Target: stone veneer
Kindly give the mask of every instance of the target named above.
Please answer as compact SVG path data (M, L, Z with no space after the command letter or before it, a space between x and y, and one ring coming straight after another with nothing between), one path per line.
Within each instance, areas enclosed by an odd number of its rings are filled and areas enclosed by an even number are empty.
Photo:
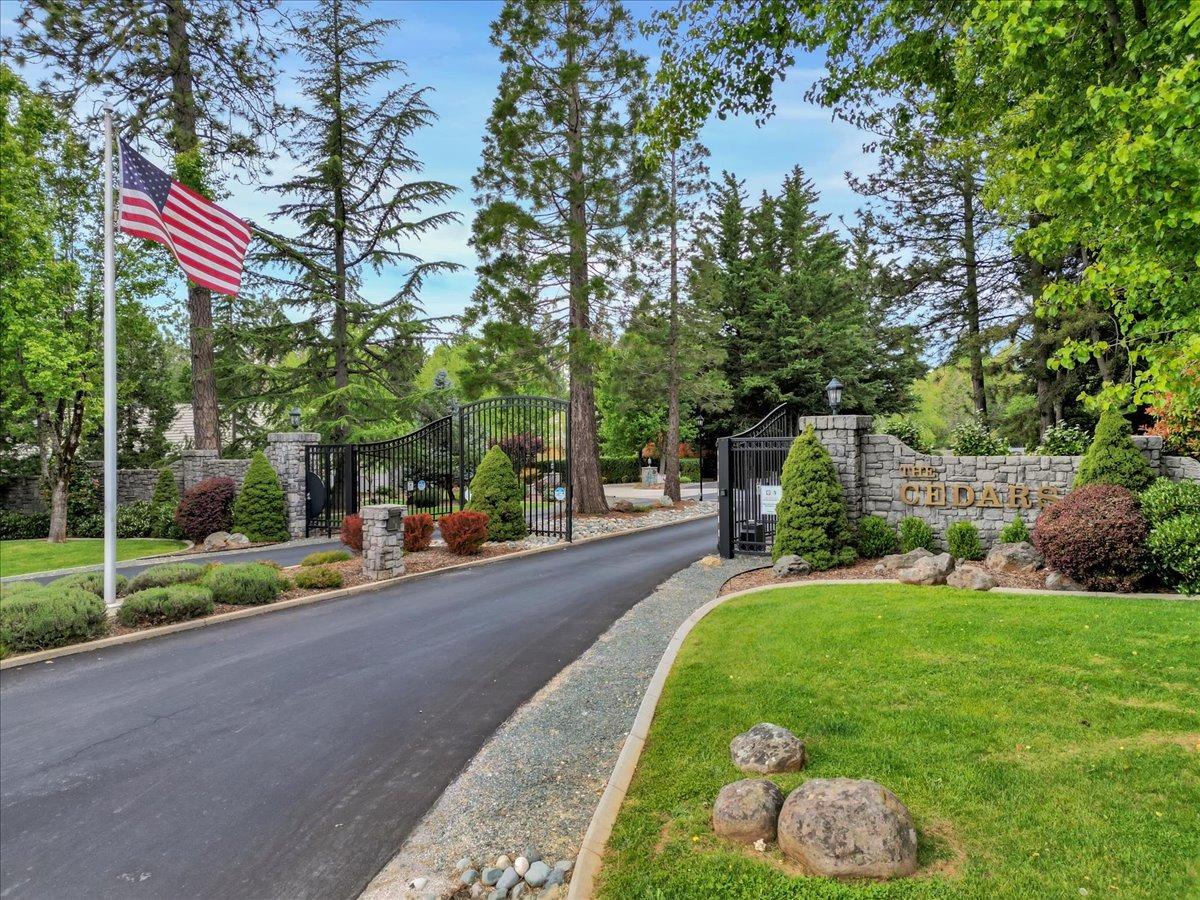
M363 538L362 557L364 577L375 580L390 578L404 573L405 568L403 552L403 520L406 506L398 504L382 504L361 507L359 511L362 519L362 534Z
M285 495L289 534L291 538L296 539L305 537L306 511L306 480L305 448L320 441L319 432L274 432L268 434L265 454L278 476Z

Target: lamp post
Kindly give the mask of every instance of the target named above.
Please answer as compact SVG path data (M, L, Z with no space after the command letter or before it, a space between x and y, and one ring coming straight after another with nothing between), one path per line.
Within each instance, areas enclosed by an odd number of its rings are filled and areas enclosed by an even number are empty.
M300 426L301 416L301 409L297 406L293 406L290 411L290 419L291 425L294 430L298 430Z
M704 424L704 418L702 414L698 413L696 417L697 429L697 440L699 464L699 480L700 484L699 493L699 501L703 502L703 486L704 482L703 467L703 440L702 431Z
M833 415L837 415L841 405L844 385L835 377L827 384L825 389L829 406Z

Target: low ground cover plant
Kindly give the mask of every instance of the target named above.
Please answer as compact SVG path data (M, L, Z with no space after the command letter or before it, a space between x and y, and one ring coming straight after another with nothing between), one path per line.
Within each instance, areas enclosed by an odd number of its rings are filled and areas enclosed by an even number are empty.
M857 548L859 556L866 559L875 559L895 552L899 545L899 538L895 529L882 517L873 515L861 518L857 524Z
M49 586L57 588L76 588L88 591L102 597L104 589L104 577L103 572L88 572L68 575L51 581ZM128 590L129 579L125 576L117 573L115 577L115 591L117 596L123 596Z
M511 541L523 539L529 533L523 506L524 489L514 470L513 463L499 444L490 448L480 462L470 484L470 499L466 509L486 514L488 526L488 539L494 541Z
M253 542L282 541L288 538L285 497L276 472L262 451L254 454L240 490L232 507L232 527L235 531L243 533Z
M404 516L403 524L404 530L404 552L420 552L428 549L431 544L434 527L434 521L432 515L425 513Z
M308 554L300 563L301 567L318 566L350 560L353 556L350 552L343 550L329 550L325 551L318 551Z
M322 565L300 569L295 575L293 580L296 587L306 589L313 589L336 588L341 587L343 583L343 576L338 570Z
M215 566L205 575L204 584L211 592L215 601L233 605L259 605L273 602L290 583L277 568L260 563L240 563Z
M918 517L913 516L902 519L899 526L900 549L903 554L919 548L922 548L936 553L936 542L933 530L924 520Z
M955 559L964 560L980 560L984 558L984 551L977 527L971 521L962 521L950 524L946 530L946 539L948 551Z
M782 496L777 508L777 521L772 553L773 560L792 554L803 557L813 569L820 570L851 563L855 557L843 496L843 490L835 467L829 454L810 427L794 440L784 463L781 476Z
M1013 543L1026 542L1030 541L1031 536L1027 526L1022 517L1018 515L1002 529L999 535L999 542L1004 543Z
M488 538L488 522L487 515L481 512L470 510L465 510L460 512L447 514L439 519L439 528L449 550L456 555L472 555L477 553Z
M43 586L32 584L13 590L7 585L0 596L0 657L13 653L30 652L64 646L104 636L108 628L107 611L103 600L94 593L77 587Z
M1033 542L1050 567L1092 590L1131 591L1137 586L1146 571L1146 540L1149 530L1135 496L1123 486L1100 483L1075 489L1040 513L1034 529Z
M356 553L361 553L363 548L362 521L360 514L345 515L340 531L340 541Z
M166 563L151 567L135 575L128 585L128 591L132 593L154 587L163 587L180 583L190 583L199 581L204 575L205 570L202 565L191 563Z
M117 619L122 624L128 626L163 624L205 616L212 613L214 606L212 591L198 584L176 584L166 587L151 588L129 595L118 610Z
M1075 488L1095 484L1117 485L1135 492L1145 489L1154 481L1155 477L1146 459L1132 441L1129 423L1121 413L1109 410L1103 413L1097 425L1093 439L1080 462L1074 482Z
M176 511L175 519L184 536L193 541L203 541L208 535L220 531L228 531L232 524L232 508L236 492L235 482L229 477L216 477L203 480L185 491Z

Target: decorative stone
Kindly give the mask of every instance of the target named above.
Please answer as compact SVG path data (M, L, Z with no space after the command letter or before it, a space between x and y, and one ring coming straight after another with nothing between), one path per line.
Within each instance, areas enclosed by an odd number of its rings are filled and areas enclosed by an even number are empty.
M495 885L496 889L507 892L509 890L521 880L520 876L512 866L508 866L504 871L500 878Z
M545 887L550 888L564 883L566 874L563 870L554 867L550 872L545 882Z
M634 512L636 508L635 504L631 501L627 499L617 499L609 507L611 511L630 513Z
M674 508L674 501L668 496L664 494L656 501L659 506L665 508Z
M520 876L524 877L530 865L529 861L523 856L518 856L513 863L513 867Z
M511 866L511 858L506 854L502 854L497 857L495 865L499 868L504 869Z
M532 845L528 845L525 849L522 855L532 864L533 863L542 860L542 856L536 847Z
M418 877L410 881L408 885L409 889L416 891L422 890L428 882L428 878L424 877Z
M473 868L468 867L467 869L463 870L460 876L460 880L463 885L471 885L478 877L478 872Z
M767 847L767 843L765 839L761 839L754 841L753 846L756 851L760 852L765 852Z
M485 889L482 882L477 881L470 887L470 894L472 898L477 898L481 897Z
M817 876L883 878L910 875L917 869L917 838L911 815L902 802L889 790L873 781L835 778L809 780L789 795L783 805L778 822L778 843L786 856Z
M808 574L811 570L809 563L800 556L790 554L782 556L772 567L775 577L782 577Z
M510 890L509 897L513 900L518 900L526 894L527 886L525 882L519 882Z
M1053 590L1074 591L1082 591L1087 589L1075 582L1067 576L1052 570L1047 573L1045 584L1045 588Z
M891 572L912 567L919 559L934 556L932 552L923 548L917 548L905 554L894 554L883 556L875 568L878 573Z
M499 880L504 873L504 869L497 867L488 867L483 869L481 877L481 882L485 885L490 887L496 885Z
M203 543L203 550L208 552L225 549L228 545L229 540L231 536L229 532L223 531L217 531L207 536Z
M1001 543L993 545L986 558L986 565L995 572L1029 574L1044 568L1044 559L1032 544L1025 542Z
M718 836L742 843L753 843L759 840L774 841L776 834L776 823L784 798L782 791L771 781L764 779L745 779L724 786L718 794L713 809L712 817L713 829Z
M524 876L526 883L533 887L539 887L545 884L551 873L551 869L544 861L538 860L530 864Z
M561 859L556 862L554 868L565 873L570 873L573 869L575 862L573 859Z
M917 585L938 585L946 583L947 577L954 568L954 561L950 554L945 553L918 558L910 567L897 570L895 574L897 579L903 583Z
M952 587L982 591L987 591L996 587L996 580L981 566L968 564L960 564L946 578L946 583Z
M733 764L742 771L763 774L798 771L804 768L806 761L805 744L786 728L769 723L759 723L731 740L730 751Z
M459 871L463 871L472 867L471 861L467 858L463 856L456 864L456 869Z

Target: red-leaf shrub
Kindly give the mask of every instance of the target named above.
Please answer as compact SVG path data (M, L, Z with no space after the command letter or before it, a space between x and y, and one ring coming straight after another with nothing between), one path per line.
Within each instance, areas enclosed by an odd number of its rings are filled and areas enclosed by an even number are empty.
M341 542L348 547L356 552L362 553L363 544L362 521L361 516L357 514L351 514L344 517L340 533Z
M238 487L232 478L222 476L205 479L185 491L175 513L175 521L186 538L193 541L202 541L209 535L219 531L229 531L232 525L232 508Z
M1124 487L1106 484L1092 484L1073 490L1041 513L1033 530L1033 541L1049 567L1094 590L1132 591L1145 573L1145 549L1148 527L1134 495Z
M486 513L467 510L442 516L439 520L439 527L449 550L456 555L471 555L477 553L488 537L488 517Z
M432 515L423 513L404 516L403 526L404 530L404 551L409 552L417 552L427 550L431 543L434 526L434 521Z

